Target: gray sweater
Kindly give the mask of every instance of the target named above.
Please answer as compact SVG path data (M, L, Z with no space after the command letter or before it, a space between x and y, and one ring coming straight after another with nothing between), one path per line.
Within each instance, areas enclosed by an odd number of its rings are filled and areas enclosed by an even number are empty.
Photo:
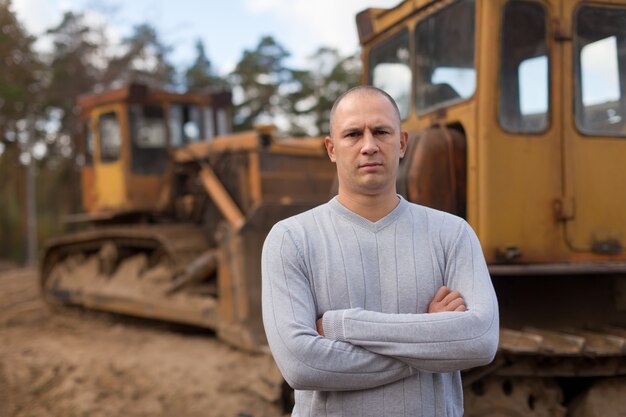
M345 208L335 197L330 202L275 224L264 244L262 260L263 290L263 319L269 345L278 366L288 384L295 389L296 404L292 416L387 416L463 416L463 401L460 370L489 363L496 353L498 340L498 309L495 295L478 239L466 221L452 215L410 203L403 199L393 211L377 222L371 222ZM442 284L463 294L468 312L427 313L429 304ZM322 316L325 338L317 334L315 322Z

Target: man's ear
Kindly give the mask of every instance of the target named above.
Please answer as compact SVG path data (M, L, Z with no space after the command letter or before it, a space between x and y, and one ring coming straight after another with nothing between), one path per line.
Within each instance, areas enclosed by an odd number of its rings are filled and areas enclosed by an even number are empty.
M404 156L407 148L408 137L408 133L405 131L401 131L400 138L401 145L400 152L400 158L401 160Z
M332 140L330 136L327 136L324 141L324 144L331 162L335 163L336 161L334 153L334 145Z

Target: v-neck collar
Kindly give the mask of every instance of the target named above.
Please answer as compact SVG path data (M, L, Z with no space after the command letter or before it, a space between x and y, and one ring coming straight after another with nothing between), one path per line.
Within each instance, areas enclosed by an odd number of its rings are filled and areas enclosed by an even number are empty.
M341 216L350 222L367 230L375 233L385 228L389 225L396 221L396 220L408 207L408 203L402 196L398 195L399 199L399 202L394 209L382 218L375 222L373 222L361 216L350 210L340 203L337 196L330 200L328 204L333 212Z

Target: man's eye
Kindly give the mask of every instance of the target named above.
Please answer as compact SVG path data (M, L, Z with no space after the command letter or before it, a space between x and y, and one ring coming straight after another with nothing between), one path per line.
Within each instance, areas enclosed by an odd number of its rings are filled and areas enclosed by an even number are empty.
M354 131L356 132L351 132L347 133L347 135L345 136L352 138L358 137L360 134L361 133Z
M379 130L375 131L375 134L378 135L385 135L389 134L389 131L385 130Z

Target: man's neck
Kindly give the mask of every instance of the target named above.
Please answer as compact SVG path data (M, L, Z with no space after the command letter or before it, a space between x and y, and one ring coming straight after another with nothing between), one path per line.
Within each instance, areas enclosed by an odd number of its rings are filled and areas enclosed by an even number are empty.
M395 189L383 194L371 195L366 195L360 194L356 195L344 192L339 188L338 200L343 206L362 217L367 219L373 223L381 219L391 212L397 206L400 201L398 197Z

